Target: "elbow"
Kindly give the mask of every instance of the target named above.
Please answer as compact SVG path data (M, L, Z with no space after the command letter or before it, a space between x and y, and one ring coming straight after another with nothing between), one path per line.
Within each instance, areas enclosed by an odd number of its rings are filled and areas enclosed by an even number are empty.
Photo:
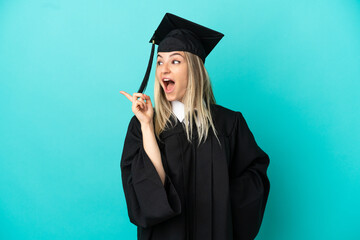
M170 215L166 217L156 217L142 216L138 218L135 219L135 218L130 217L130 222L139 227L145 228L152 227L163 222L180 214L181 213L175 213L172 215Z
M150 225L148 222L139 220L135 220L134 218L130 218L130 222L139 227L146 228L153 226L153 224L152 226L150 222Z

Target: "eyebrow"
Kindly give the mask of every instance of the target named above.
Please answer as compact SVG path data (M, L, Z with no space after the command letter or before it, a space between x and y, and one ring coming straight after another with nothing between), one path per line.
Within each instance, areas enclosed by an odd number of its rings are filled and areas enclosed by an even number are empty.
M169 56L170 57L171 57L175 55L180 55L178 56L184 57L179 53L174 53ZM162 58L162 57L159 53L157 56Z

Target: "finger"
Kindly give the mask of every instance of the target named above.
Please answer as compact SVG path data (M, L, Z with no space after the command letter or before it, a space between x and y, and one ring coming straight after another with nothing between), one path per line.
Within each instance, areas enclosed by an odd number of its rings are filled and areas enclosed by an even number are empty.
M133 93L133 100L137 100L139 98L145 99L145 98L143 93Z
M145 103L140 101L141 100L136 100L137 105L139 105L141 109L145 109Z
M133 106L133 109L135 109L139 111L141 111L141 106L139 102L135 102Z
M150 100L150 96L149 96L145 94L144 95L144 99L146 100Z
M150 96L144 94L145 96L146 102L149 102L147 101L151 102Z
M141 99L136 100L139 101L144 105L144 109L147 110L147 102L146 104L144 100L140 98Z
M132 96L126 92L124 91L120 91L120 93L127 97L132 103Z
M146 103L146 107L149 108L147 107L152 107L152 103L150 97L151 96L145 95Z
M138 100L139 101L145 103L144 99L140 98L136 100Z

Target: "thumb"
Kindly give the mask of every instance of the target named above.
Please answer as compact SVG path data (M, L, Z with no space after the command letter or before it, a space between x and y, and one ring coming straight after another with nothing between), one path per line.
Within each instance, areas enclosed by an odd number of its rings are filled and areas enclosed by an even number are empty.
M144 94L146 101L152 102L151 101L150 96L149 96L145 94Z

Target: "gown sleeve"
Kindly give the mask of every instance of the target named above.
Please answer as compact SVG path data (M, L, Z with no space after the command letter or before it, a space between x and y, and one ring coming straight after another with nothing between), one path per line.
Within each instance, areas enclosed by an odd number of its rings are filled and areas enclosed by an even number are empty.
M181 204L180 199L171 180L166 173L164 186L159 175L143 147L142 135L140 123L134 114L129 124L125 140L120 164L122 183L126 201L129 218L132 223L138 226L146 228L158 224L181 213Z
M257 144L252 133L249 128L243 116L240 112L236 112L236 118L233 130L230 136L231 144L231 149L230 184L230 194L234 236L234 240L249 240L255 238L259 231L263 216L270 188L270 183L266 173L269 163L269 157Z

